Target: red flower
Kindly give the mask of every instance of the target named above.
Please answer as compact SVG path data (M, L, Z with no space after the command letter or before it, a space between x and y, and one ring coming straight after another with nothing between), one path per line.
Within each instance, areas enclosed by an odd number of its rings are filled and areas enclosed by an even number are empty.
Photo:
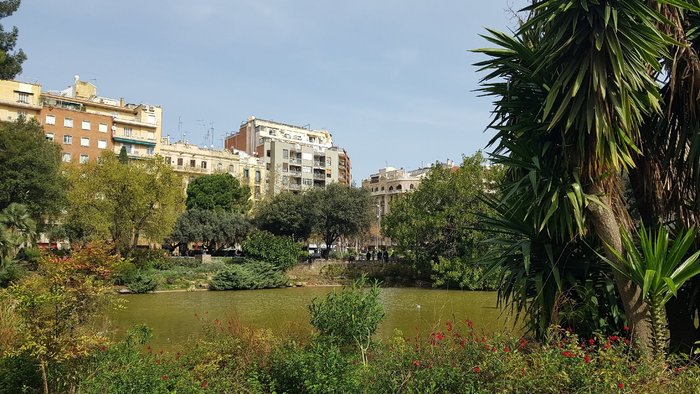
M594 338L590 338L592 339L588 339L588 345L590 346L594 346L596 341Z
M611 345L610 342L606 342L604 345L605 350L606 349L610 349Z
M206 388L208 386L208 382L206 380L201 383L201 388Z
M506 347L505 346L503 350L505 353L509 353L510 352L510 348L507 346Z
M629 326L626 325L623 327L623 331L627 331L626 332L630 330Z
M419 360L413 360L412 364L416 367L419 367L421 364Z
M167 375L163 375L161 376L161 380L162 380L164 381L169 379Z
M467 325L470 329L473 328L473 323L472 321L467 319L466 322Z
M587 354L586 354L583 359L584 363L588 364L589 362L590 364L591 358L588 354Z
M624 344L626 345L630 345L631 341L629 339L625 338L623 341Z
M572 358L576 356L575 354L569 351L563 351L562 354L562 356L569 358Z
M465 341L463 338L460 342L460 345L463 349L465 346Z
M497 350L496 346L492 347L492 352L497 352Z
M612 341L619 341L619 337L615 335L611 335L610 337L609 335L609 340Z
M623 389L624 388L624 384L622 383L618 383L617 386L619 389Z
M445 336L444 335L442 332L438 332L437 334L436 332L435 338L438 340L443 340Z
M181 356L180 352L177 352L175 358L176 361L179 360L179 359Z
M452 322L448 321L446 322L447 332L452 331L453 327L453 326Z
M472 371L475 373L480 373L481 371L480 367L476 366L477 367L472 368Z
M524 338L520 338L519 343L519 345L520 349L524 349L527 343L527 342Z

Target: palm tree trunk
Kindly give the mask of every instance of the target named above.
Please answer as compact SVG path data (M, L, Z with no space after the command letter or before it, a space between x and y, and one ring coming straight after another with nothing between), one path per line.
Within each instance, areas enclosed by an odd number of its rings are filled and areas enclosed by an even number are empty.
M640 351L647 353L652 349L653 334L650 318L649 305L642 299L640 288L615 270L613 270L614 279L623 304L627 320L631 330L633 340ZM614 214L611 196L605 193L600 185L593 185L588 192L598 196L604 206L592 203L588 207L595 231L600 240L622 255L623 251L619 225ZM605 253L607 258L611 261L616 261L614 254L606 248Z

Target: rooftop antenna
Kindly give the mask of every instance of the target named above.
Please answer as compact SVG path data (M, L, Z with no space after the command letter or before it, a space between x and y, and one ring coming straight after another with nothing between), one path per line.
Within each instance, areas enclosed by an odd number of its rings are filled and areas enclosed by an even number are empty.
M182 131L182 123L181 116L178 116L178 133L181 134L181 137L184 143L184 133Z

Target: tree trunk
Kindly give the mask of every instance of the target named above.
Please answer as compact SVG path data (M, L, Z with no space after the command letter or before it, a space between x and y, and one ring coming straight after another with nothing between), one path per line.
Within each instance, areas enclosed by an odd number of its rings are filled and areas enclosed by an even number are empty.
M612 270L617 288L624 307L627 320L631 330L632 339L641 352L648 353L652 348L652 330L648 305L641 296L641 290L631 281L615 270ZM591 219L595 228L595 232L599 239L619 253L623 255L623 249L620 232L620 228L615 216L611 197L605 194L602 188L598 185L594 185L589 189L589 194L597 195L604 206L593 203L588 205ZM605 247L606 257L611 261L616 261L614 254Z
M45 360L41 359L39 363L41 372L44 394L49 394L48 381L47 382L46 364Z

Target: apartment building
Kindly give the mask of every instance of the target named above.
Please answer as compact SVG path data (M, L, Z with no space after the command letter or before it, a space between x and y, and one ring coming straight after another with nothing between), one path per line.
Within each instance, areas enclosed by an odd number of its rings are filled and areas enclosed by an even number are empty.
M111 134L111 129L113 125L113 120L111 116L102 115L57 107L43 106L39 112L38 120L43 126L46 138L59 144L62 148L62 161L67 162L74 162L85 163L96 160L104 151L113 149Z
M367 179L363 179L362 184L362 188L369 190L376 206L377 214L380 218L388 213L390 202L397 198L399 198L401 194L412 191L418 187L423 177L425 177L431 168L420 168L415 170L407 171L402 168L398 169L393 167L386 167L379 170L378 173L372 174Z
M160 154L164 159L166 164L170 164L176 172L182 175L183 181L183 186L185 190L192 179L204 175L220 173L229 173L238 179L242 185L247 185L250 189L253 200L257 201L263 198L266 192L265 187L267 175L265 164L259 159L243 152L226 150L217 150L200 147L187 142L179 141L171 143L167 137L161 141Z
M331 183L338 182L350 184L350 160L346 151L333 145L331 133L326 130L314 130L310 128L261 119L251 116L241 126L237 133L227 136L224 143L226 149L240 151L261 158L267 171L267 190L272 195L285 191L297 192L316 187L322 188Z
M41 93L41 105L48 108L68 110L89 114L110 117L112 120L107 132L112 142L111 147L118 154L123 146L130 157L135 159L151 157L159 152L162 129L162 108L158 106L127 103L122 99L116 99L98 96L96 86L90 82L82 81L76 76L73 85L63 91L51 91ZM104 122L99 122L97 127L103 127Z
M10 80L0 80L0 121L15 121L21 114L28 118L37 118L42 107L40 103L41 85Z

